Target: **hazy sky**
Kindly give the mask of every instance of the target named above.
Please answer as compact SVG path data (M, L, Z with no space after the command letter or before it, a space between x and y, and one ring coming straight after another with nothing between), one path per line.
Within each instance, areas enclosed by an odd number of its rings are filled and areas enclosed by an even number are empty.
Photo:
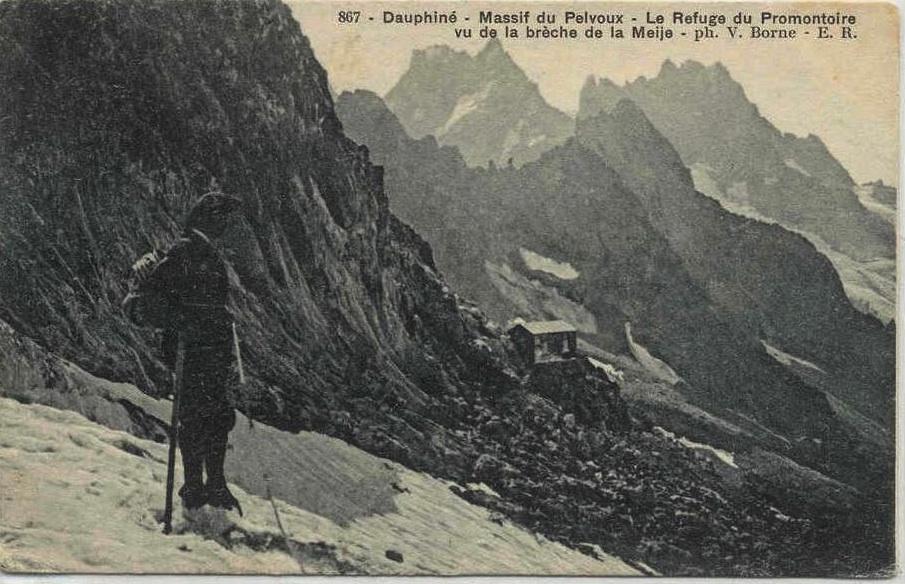
M830 12L842 9L857 16L857 39L842 41L729 39L725 33L719 39L698 43L684 37L663 42L634 40L503 40L503 45L551 104L572 114L577 109L579 92L588 75L607 77L620 84L641 75L654 76L667 57L677 63L691 58L708 65L721 60L762 113L781 130L799 135L818 134L859 183L880 178L890 184L898 184L898 16L890 4L807 4L790 5L772 4L773 11ZM473 54L485 44L487 39L456 40L451 26L388 26L380 23L382 10L457 10L459 17L470 15L475 26L479 9L510 10L581 10L628 13L643 19L645 10L669 12L673 10L719 12L730 16L741 10L757 14L768 5L743 3L701 4L581 3L511 2L309 2L289 3L337 91L365 88L384 95L407 69L412 50L442 43ZM362 20L358 25L337 23L338 10L362 10Z

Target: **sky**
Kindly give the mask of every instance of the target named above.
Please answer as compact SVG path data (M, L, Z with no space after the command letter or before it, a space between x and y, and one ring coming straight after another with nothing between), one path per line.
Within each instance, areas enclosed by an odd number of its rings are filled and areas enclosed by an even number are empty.
M858 3L841 5L810 2L805 4L772 5L773 10L812 12L843 10L857 16L856 39L822 41L811 38L800 40L731 39L725 34L714 40L696 43L686 37L663 42L627 39L622 41L503 39L504 48L535 83L549 103L571 114L577 110L580 89L589 75L608 78L619 84L641 76L654 77L667 58L678 64L690 58L707 65L721 61L745 90L748 97L778 129L801 136L818 135L858 182L881 179L888 184L898 185L899 30L896 9L890 4ZM645 11L700 10L732 16L740 10L757 14L768 6L761 4L724 2L720 4L672 3L522 2L446 2L302 1L289 3L337 92L366 88L383 96L407 69L412 51L441 43L474 54L488 41L484 39L456 39L450 26L404 26L381 24L382 10L456 10L459 17L470 14L476 25L478 10L556 10L623 11L643 19ZM364 16L358 24L338 23L339 10L361 10Z

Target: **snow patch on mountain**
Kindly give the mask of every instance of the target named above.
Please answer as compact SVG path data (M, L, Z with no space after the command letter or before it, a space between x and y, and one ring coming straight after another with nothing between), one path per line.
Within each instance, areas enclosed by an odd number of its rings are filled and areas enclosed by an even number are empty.
M532 270L545 272L563 280L573 280L578 278L581 274L568 262L562 262L549 258L520 246L519 251L521 256L527 267Z
M659 426L655 426L654 430L666 437L676 440L685 447L696 450L703 450L709 452L722 462L733 468L738 469L734 459L734 454L725 450L701 443L690 440L684 437L677 438L675 434Z
M563 296L559 291L536 280L532 280L514 270L507 263L497 264L485 260L485 271L494 287L515 307L517 313L529 320L557 319L567 321L576 327L578 331L589 334L596 334L598 330L596 318L586 307Z
M778 362L786 366L789 366L795 364L810 368L821 373L826 373L822 368L808 361L792 355L772 346L763 340L761 342L768 354Z
M631 323L625 322L625 334L627 343L632 354L639 363L652 375L656 378L670 385L675 385L681 380L680 376L665 362L652 355L646 348L635 341L631 332Z
M693 164L688 167L691 173L693 182L696 190L714 199L718 200L722 197L722 192L713 177L714 171L708 164L698 162Z
M623 372L617 369L613 365L602 362L592 357L588 357L588 361L596 368L604 373L610 382L616 383L620 383L624 381L624 376Z
M438 132L438 136L441 136L450 130L458 122L472 112L476 111L486 99L495 85L495 81L490 81L482 88L479 91L461 96L457 101L448 119Z
M795 159L791 158L784 159L784 163L787 167L796 171L805 176L809 177L813 176L809 172L799 165Z
M529 124L525 118L519 118L507 131L501 145L501 151L499 156L500 160L507 160L516 148L526 140L525 134Z

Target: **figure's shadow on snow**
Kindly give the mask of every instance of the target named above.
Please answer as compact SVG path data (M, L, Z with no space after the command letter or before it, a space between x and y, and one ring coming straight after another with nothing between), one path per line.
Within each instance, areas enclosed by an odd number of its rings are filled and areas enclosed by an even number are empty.
M398 492L392 485L397 482L397 472L383 461L350 446L343 441L308 432L297 434L285 432L260 424L251 429L246 418L237 412L237 423L230 435L230 449L227 455L226 470L227 479L248 492L266 498L268 484L273 497L284 501L296 507L327 518L340 525L345 525L356 519L372 515L391 513L397 510L394 499Z
M339 558L335 546L322 541L312 542L303 542L293 539L285 539L272 533L260 532L251 532L237 527L215 540L228 549L232 549L238 546L245 547L257 552L278 551L285 553L293 557L303 572L308 568L315 568L318 573L353 574L358 573L354 565Z
M253 531L234 523L224 514L210 511L196 516L192 522L177 521L174 527L174 535L196 534L229 550L245 548L255 552L279 551L291 556L298 564L301 572L332 574L357 574L355 565L339 558L336 547L323 541L304 542L268 531ZM193 550L184 543L179 549L190 554ZM156 516L158 522L163 522L163 511L159 510Z

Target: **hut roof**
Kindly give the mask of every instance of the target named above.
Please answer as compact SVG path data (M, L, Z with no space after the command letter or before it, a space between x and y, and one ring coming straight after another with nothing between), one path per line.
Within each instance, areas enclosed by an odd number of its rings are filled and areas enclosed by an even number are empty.
M574 332L577 330L573 325L561 320L553 320L549 321L537 321L521 323L512 328L516 328L520 326L524 328L534 335L551 334L555 333Z

